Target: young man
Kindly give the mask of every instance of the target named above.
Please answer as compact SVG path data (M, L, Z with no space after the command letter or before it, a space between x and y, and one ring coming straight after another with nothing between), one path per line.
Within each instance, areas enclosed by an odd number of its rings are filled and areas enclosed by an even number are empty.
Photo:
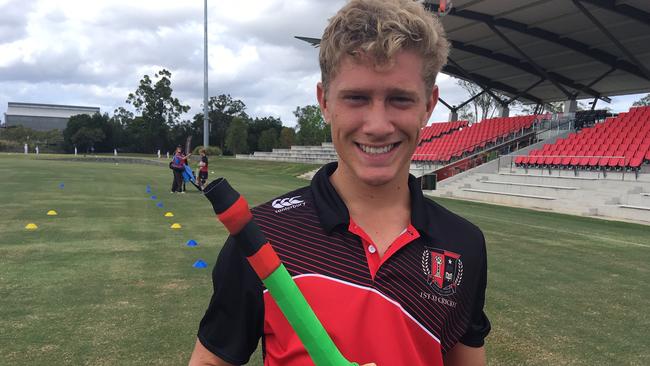
M314 177L310 185L257 207L253 211L256 220L328 332L345 357L360 364L373 362L380 366L485 365L484 340L491 327L483 311L487 271L484 237L477 227L423 197L417 180L409 174L410 159L420 138L420 130L427 122L437 101L438 91L434 79L447 58L448 45L440 24L417 3L411 0L352 0L331 19L320 44L321 83L317 85L317 95L325 120L331 125L332 139L339 157L338 162L324 166ZM246 363L261 336L266 366L312 365L307 353L267 292L229 239L220 254L213 272L214 294L200 325L191 365L225 365Z

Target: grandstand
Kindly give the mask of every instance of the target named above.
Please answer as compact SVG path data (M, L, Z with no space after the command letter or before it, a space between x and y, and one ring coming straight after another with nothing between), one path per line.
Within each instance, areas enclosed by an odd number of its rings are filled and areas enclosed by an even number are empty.
M431 124L424 127L421 132L421 142L427 142L446 134L459 130L468 126L469 125L469 121L453 121L451 122L435 122Z
M413 157L413 161L420 162L428 162L436 164L443 164L448 163L457 158L463 157L494 145L517 135L522 135L532 130L534 122L540 117L532 115L528 116L497 118L487 119L466 128L460 128L456 131L423 142L417 147ZM466 121L459 122L467 125Z
M615 117L608 118L604 123L569 134L566 139L559 139L553 144L544 145L542 149L531 151L528 155L516 157L515 162L516 166L521 167L596 170L620 171L624 169L639 171L644 160L650 162L650 107L633 108L627 113L622 113Z
M428 192L432 195L457 198L581 215L602 217L650 223L650 107L633 107L629 111L577 131L567 130L553 137L549 137L537 132L533 144L508 154L495 154L494 159L486 163L463 172L457 172L438 183L437 190ZM433 173L444 172L444 166ZM463 146L460 142L455 148ZM471 158L466 158L459 161L466 161Z

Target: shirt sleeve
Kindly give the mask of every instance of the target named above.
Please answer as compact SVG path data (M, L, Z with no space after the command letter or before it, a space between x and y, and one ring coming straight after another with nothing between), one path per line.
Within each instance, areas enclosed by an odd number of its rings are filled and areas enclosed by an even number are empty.
M220 253L212 273L213 281L213 294L208 308L199 325L198 336L199 341L211 352L226 362L238 365L246 364L257 346L263 331L264 308L263 301L263 289L262 284L244 257L237 248L233 239L229 238Z
M478 283L477 283L475 299L472 309L471 319L466 333L461 337L460 342L471 347L481 347L484 345L484 341L491 329L491 325L489 320L484 311L485 298L485 294L487 283L487 257L484 237L483 239L482 254L482 265Z

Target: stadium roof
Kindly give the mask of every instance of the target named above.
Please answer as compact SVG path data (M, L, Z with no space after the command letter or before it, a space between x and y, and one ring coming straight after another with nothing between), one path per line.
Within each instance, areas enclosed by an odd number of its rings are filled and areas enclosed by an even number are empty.
M442 72L455 77L473 81L483 88L500 92L524 102L543 103L573 99L598 98L609 102L609 96L650 92L650 0L453 0L453 4L441 18L452 47L448 63ZM439 13L440 1L427 0L424 7L435 13ZM319 44L320 39L297 37L315 45Z

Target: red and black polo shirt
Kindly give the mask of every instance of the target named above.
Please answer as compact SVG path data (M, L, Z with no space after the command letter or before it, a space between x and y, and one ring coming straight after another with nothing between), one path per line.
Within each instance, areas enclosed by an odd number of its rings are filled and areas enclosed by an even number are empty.
M486 251L483 234L477 227L423 196L417 178L408 177L412 208L411 223L380 258L370 238L350 218L346 207L328 179L338 166L333 163L325 166L315 175L310 185L256 207L253 211L254 217L325 328L346 358L359 363L375 362L379 366L407 365L411 366L442 365L442 356L458 342L474 347L482 347L491 325L483 311L487 276ZM210 304L200 324L198 338L207 349L230 364L245 364L255 349L261 336L266 366L298 366L313 365L306 351L264 286L236 247L233 239L229 239L220 253L212 274L214 291Z

